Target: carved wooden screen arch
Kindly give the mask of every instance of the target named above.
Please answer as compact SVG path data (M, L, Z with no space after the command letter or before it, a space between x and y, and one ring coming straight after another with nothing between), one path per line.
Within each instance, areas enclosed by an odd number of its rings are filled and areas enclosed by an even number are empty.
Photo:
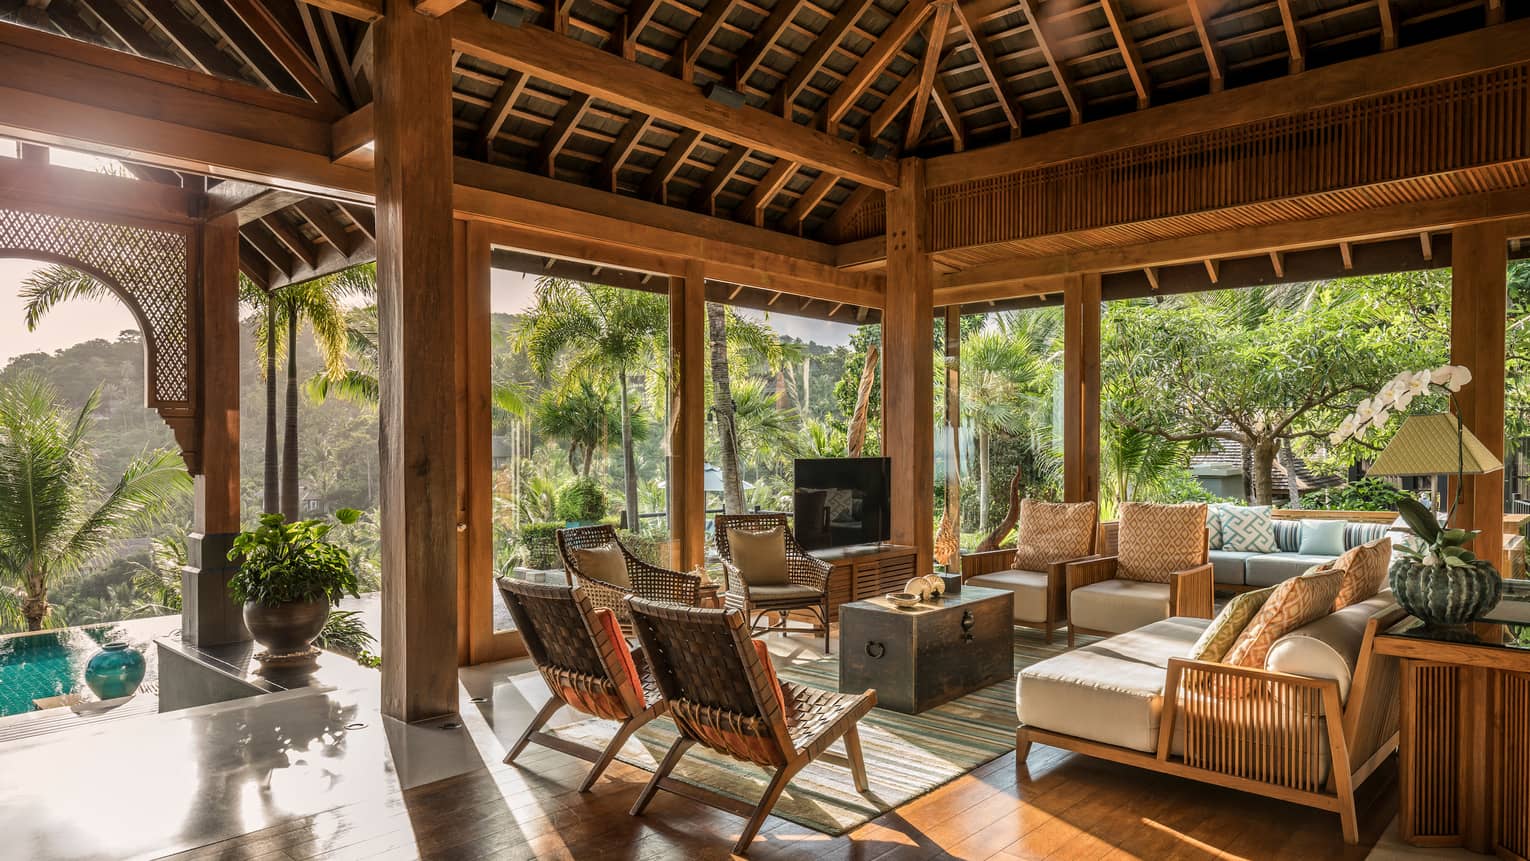
M119 220L107 215L67 215L27 207L0 206L0 257L23 257L63 264L86 272L104 284L129 308L142 330L145 352L145 405L156 409L173 431L192 474L200 473L197 432L198 395L195 376L197 346L193 321L193 234L191 226Z

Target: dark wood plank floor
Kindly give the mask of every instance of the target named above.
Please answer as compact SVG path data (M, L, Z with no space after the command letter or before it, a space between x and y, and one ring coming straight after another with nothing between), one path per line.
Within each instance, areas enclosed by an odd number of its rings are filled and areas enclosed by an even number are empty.
M782 820L770 819L749 853L752 859L984 859L1063 859L1364 858L1396 811L1394 766L1387 767L1361 790L1362 845L1345 846L1336 815L1037 746L1023 767L1011 753L844 836L832 838ZM725 859L742 823L739 818L662 791L641 819L626 814L647 773L617 762L590 794L574 791L588 764L533 745L514 767L493 762L478 770L382 799L338 808L171 857L186 861L197 859L285 861L308 859L461 859ZM896 775L872 775L872 781L896 781Z

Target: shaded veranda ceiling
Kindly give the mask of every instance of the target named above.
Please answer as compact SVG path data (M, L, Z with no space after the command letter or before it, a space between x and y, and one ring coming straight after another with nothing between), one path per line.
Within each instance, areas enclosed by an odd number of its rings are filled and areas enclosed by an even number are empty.
M950 4L923 0L567 0L518 0L527 26L545 28L742 100L747 105L831 132L875 156L934 155L998 143L1486 26L1530 11L1503 0L976 0ZM650 117L468 55L454 56L454 132L459 155L664 204L833 241L841 219L870 195L855 182ZM370 102L370 24L331 11L319 0L0 0L0 18L315 101L341 116ZM300 270L305 254L282 240L281 222L321 249L330 241L318 217L291 209L254 229L249 251L276 269ZM326 204L322 210L360 244L368 230L344 208Z

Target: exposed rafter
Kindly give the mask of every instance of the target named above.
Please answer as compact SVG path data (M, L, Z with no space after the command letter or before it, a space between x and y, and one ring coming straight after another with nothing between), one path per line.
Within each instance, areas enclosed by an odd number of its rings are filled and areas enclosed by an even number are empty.
M265 47L314 101L337 114L346 112L331 85L326 82L312 56L303 50L291 37L286 30L272 15L268 5L257 0L224 0L252 31Z
M736 174L749 152L748 148L733 144L713 168L705 181L693 193L690 203L691 208L712 215L716 215L716 199L719 192Z
M1065 40L1057 31L1053 20L1041 15L1039 0L1020 0L1020 5L1029 23L1038 48L1051 72L1068 109L1071 123L1077 126L1082 120L1082 103L1075 86L1072 75L1057 52Z
M965 149L966 131L959 111L956 106L953 98L943 80L938 75L933 84L933 93L935 105L952 137L953 152L961 152Z
M872 4L872 0L846 0L825 28L816 38L772 97L772 110L790 119L797 97L850 29Z
M686 129L677 134L672 143L659 162L645 180L642 191L644 197L663 203L667 201L669 183L700 142L701 134L697 131Z
M982 35L979 29L980 19L975 13L972 1L956 4L955 20L965 32L973 48L979 66L994 91L998 104L1010 127L1011 137L1018 137L1021 129L1019 109L1014 105L1014 96L1010 91L1008 78L1001 73L991 45Z
M511 69L496 93L494 99L480 124L479 133L486 160L493 149L493 141L498 137L514 106L518 100L528 80L528 75Z
M671 70L683 80L690 81L695 64L734 8L738 0L710 0L685 34L681 51L675 56L681 68Z
M905 77L893 91L871 115L862 129L863 138L869 147L904 110L914 98L920 85L920 76L917 68L914 74Z
M1137 95L1137 109L1147 108L1151 101L1151 84L1143 64L1136 41L1131 34L1128 21L1120 7L1119 0L1100 0L1100 6L1109 26Z
M162 32L191 63L206 73L238 80L244 77L239 64L220 50L215 42L187 18L171 0L127 0L159 28Z
M652 118L645 114L634 112L629 118L621 133L605 155L600 170L601 186L608 191L616 191L621 168L638 144L652 123Z
M779 0L770 14L757 29L749 43L739 52L734 64L733 81L734 89L740 89L749 79L803 6L807 0Z
M1225 87L1226 66L1221 49L1210 29L1210 16L1203 5L1206 0L1185 0L1188 6L1193 25L1202 47L1208 68L1210 79L1209 87L1212 92L1219 92Z
M1391 0L1377 0L1377 4L1381 36L1381 47L1383 51L1394 50L1398 44L1398 23Z
M576 92L567 101L557 115L551 127L544 137L536 159L539 171L548 176L555 176L557 156L572 134L588 107L591 100L590 96Z
M783 158L777 160L746 197L740 206L737 214L740 218L757 227L763 226L765 210L797 170L797 165L789 160Z
M838 179L832 175L827 173L821 173L797 199L782 219L781 228L799 233L803 222L827 195L831 191Z
M923 135L927 113L942 57L941 51L950 22L951 3L942 3L936 7L930 26L925 51L918 69L918 83L905 135L904 146L907 151L913 149Z
M869 158L851 143L749 107L732 107L704 98L694 86L655 69L626 61L592 46L534 26L509 27L492 22L478 10L464 7L449 15L454 48L584 94L650 114L654 118L796 162L882 188L894 186L896 166L889 161Z
M1291 4L1291 0L1276 0L1279 9L1290 55L1288 65L1290 73L1295 74L1305 70L1305 39Z
M910 0L886 29L877 37L846 78L831 94L820 114L820 126L832 130L917 30L934 8L930 0Z

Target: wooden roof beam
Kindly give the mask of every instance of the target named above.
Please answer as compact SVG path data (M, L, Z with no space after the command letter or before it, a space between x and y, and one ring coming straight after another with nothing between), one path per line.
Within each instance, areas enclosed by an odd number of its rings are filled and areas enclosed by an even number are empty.
M716 215L716 197L737 172L748 154L748 148L734 144L723 156L713 168L704 182L693 192L690 204L691 208L704 212L709 215Z
M308 198L296 204L295 209L310 223L323 239L343 255L350 256L356 244L350 232L346 230L341 221L331 214L317 198Z
M645 180L642 191L644 197L662 203L667 203L668 185L680 168L691 155L701 140L701 133L686 128L678 134L659 162Z
M917 68L914 74L905 77L870 116L862 129L862 139L868 149L914 98L920 85L920 76Z
M802 224L833 188L839 178L827 173L821 173L798 198L789 209L780 225L784 229L800 233Z
M844 81L832 91L819 116L819 127L832 130L881 73L933 10L931 0L910 0L890 25L875 39L865 55L861 57Z
M618 186L620 170L651 125L652 118L645 114L634 112L629 118L622 131L603 158L599 173L604 190L615 192Z
M628 6L621 29L621 55L628 60L634 60L639 37L661 5L661 0L635 0Z
M283 25L277 21L266 4L257 0L224 0L295 81L315 102L338 115L346 112L331 84L326 82L313 58L293 40Z
M952 138L954 152L962 152L965 148L966 132L960 112L943 80L937 76L933 85L933 92L935 104Z
M83 7L91 11L106 31L112 34L133 52L141 56L154 59L163 59L166 55L163 47L136 19L131 16L114 0L80 0Z
M484 149L485 161L492 150L493 141L498 137L527 83L530 77L519 71L509 70L502 84L496 91L494 99L480 124L479 139Z
M636 64L591 46L534 26L510 27L494 23L474 8L464 7L450 14L453 48L529 74L560 86L651 115L658 119L733 143L886 189L896 184L896 165L889 161L869 158L851 143L749 107L731 107L704 98L694 86L655 69Z
M1011 138L1018 138L1020 134L1020 114L1014 98L1009 89L1009 79L999 71L999 66L991 45L982 37L979 28L983 20L975 1L957 3L954 12L956 20L972 45L979 66L994 91L998 104L1010 127Z
M432 17L439 17L452 11L462 4L465 0L412 0L414 9L417 12Z
M770 14L755 32L752 39L738 54L734 67L732 84L734 89L740 90L791 23L807 0L778 0Z
M1151 84L1136 42L1129 29L1129 22L1122 11L1118 0L1100 0L1101 10L1105 16L1137 95L1137 106L1139 110L1148 107L1151 101Z
M941 52L949 26L951 11L951 3L943 3L936 7L930 26L924 55L918 68L918 85L905 135L904 148L911 151L922 138L927 114L942 57Z
M1391 0L1377 0L1377 4L1381 34L1381 50L1388 51L1395 49L1398 45L1398 23L1393 5Z
M1057 52L1057 48L1064 40L1055 28L1055 19L1042 17L1038 0L1021 0L1020 5L1029 23L1038 47L1068 108L1071 125L1081 124L1083 104L1074 84L1072 75Z
M208 74L239 80L244 79L244 70L239 64L220 50L217 44L189 19L180 10L171 0L126 0L138 9L163 32L178 49L199 69Z
M842 40L845 34L859 19L872 4L872 0L846 0L835 15L793 66L792 71L772 96L772 110L787 118L791 117L794 104L799 94Z
M789 160L782 158L777 160L740 204L737 214L741 219L756 227L762 227L764 222L764 214L770 204L796 171L798 166Z
M557 156L574 131L589 105L592 97L582 93L574 92L556 116L552 125L545 134L536 157L536 164L540 172L548 176L555 176Z
M289 277L293 270L293 254L280 242L263 220L243 226L240 231L241 237L246 241L283 277Z
M300 232L278 212L267 215L260 219L260 223L266 227L285 248L309 267L316 267L318 262L318 251Z
M365 22L372 23L380 20L383 16L382 0L300 0L300 2Z
M671 70L684 80L689 81L696 62L723 24L736 5L737 0L710 0L684 35L683 50L676 53L676 60L680 63L680 68Z
M1277 0L1289 51L1288 72L1294 74L1304 71L1306 50L1305 37L1300 28L1300 23L1291 7L1291 0Z
M1210 16L1203 6L1204 0L1186 0L1190 13L1193 25L1201 44L1208 68L1211 92L1221 92L1225 86L1226 63L1210 29Z

